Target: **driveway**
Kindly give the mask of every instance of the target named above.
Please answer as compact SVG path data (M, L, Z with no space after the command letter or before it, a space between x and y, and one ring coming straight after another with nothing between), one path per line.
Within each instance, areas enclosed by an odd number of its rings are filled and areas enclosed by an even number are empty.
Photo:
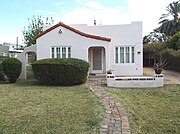
M180 73L178 72L167 70L163 70L162 73L164 76L164 80L165 84L180 84ZM151 76L154 74L154 69L153 68L145 67L143 68L144 74L144 75L148 75Z

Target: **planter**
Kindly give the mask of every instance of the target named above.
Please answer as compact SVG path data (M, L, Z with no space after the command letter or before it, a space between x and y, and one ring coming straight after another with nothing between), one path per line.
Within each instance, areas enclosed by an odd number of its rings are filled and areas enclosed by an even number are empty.
M162 68L156 68L155 71L156 74L161 74L162 70Z

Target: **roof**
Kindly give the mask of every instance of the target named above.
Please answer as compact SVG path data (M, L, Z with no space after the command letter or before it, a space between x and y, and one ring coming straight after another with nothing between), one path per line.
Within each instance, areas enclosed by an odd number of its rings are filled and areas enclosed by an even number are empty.
M110 38L99 36L85 33L78 30L65 24L61 22L59 22L59 23L53 26L42 32L36 36L35 35L35 39L37 39L42 36L58 27L61 26L67 29L80 35L85 37L94 39L99 40L110 42L112 40Z

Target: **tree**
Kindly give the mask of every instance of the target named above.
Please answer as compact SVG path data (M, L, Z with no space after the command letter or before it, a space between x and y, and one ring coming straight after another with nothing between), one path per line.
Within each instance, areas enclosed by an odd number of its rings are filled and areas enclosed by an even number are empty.
M159 29L160 28L157 28L152 31L154 32L150 32L148 35L144 36L143 40L143 44L153 43L162 42L166 41L168 38L165 34L160 32Z
M168 36L172 36L173 35L179 31L180 31L180 16L179 18L180 14L180 1L178 1L176 2L170 3L166 10L167 10L168 13L166 14L162 14L161 18L160 16L160 20L159 24L161 24L160 28L159 26L160 32L161 32ZM172 19L168 19L168 17L169 17L171 16L174 18Z
M50 20L48 17L45 19L43 17L39 16L35 17L34 15L31 19L31 21L28 17L29 25L26 30L25 26L23 31L22 31L24 38L24 44L26 44L26 46L30 46L36 44L36 40L33 38L37 35L43 31L43 26L46 25L51 25L55 22L54 21L51 16Z
M180 32L177 32L177 33L166 41L166 43L165 43L168 48L175 50L179 50L180 48Z

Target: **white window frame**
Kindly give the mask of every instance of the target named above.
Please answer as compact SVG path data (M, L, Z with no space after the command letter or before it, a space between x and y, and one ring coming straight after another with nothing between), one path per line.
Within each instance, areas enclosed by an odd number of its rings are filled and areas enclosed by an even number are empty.
M114 53L115 51L115 64L130 64L134 64L135 61L135 46L115 46ZM129 49L129 54L128 52L129 56L129 62L127 63L126 60L127 62L126 55L126 49ZM123 54L123 62L121 60L121 55ZM117 52L116 50L118 50L118 57L116 57L117 55L116 51ZM123 53L121 52L120 49L122 49L123 47ZM132 48L134 48L134 52L132 52ZM134 59L132 59L133 54L132 56L133 53L134 55ZM133 60L134 62L132 62ZM116 60L117 59L119 60Z
M70 46L51 46L50 49L50 57L53 58L63 58L62 56L63 54L62 53L62 49L65 48L65 57L64 58L71 58L72 51L72 47ZM53 52L52 54L52 49L54 49L54 57L52 56ZM70 47L70 53L69 53L68 49L69 50ZM58 55L59 53L59 57ZM70 57L69 56L70 54Z

